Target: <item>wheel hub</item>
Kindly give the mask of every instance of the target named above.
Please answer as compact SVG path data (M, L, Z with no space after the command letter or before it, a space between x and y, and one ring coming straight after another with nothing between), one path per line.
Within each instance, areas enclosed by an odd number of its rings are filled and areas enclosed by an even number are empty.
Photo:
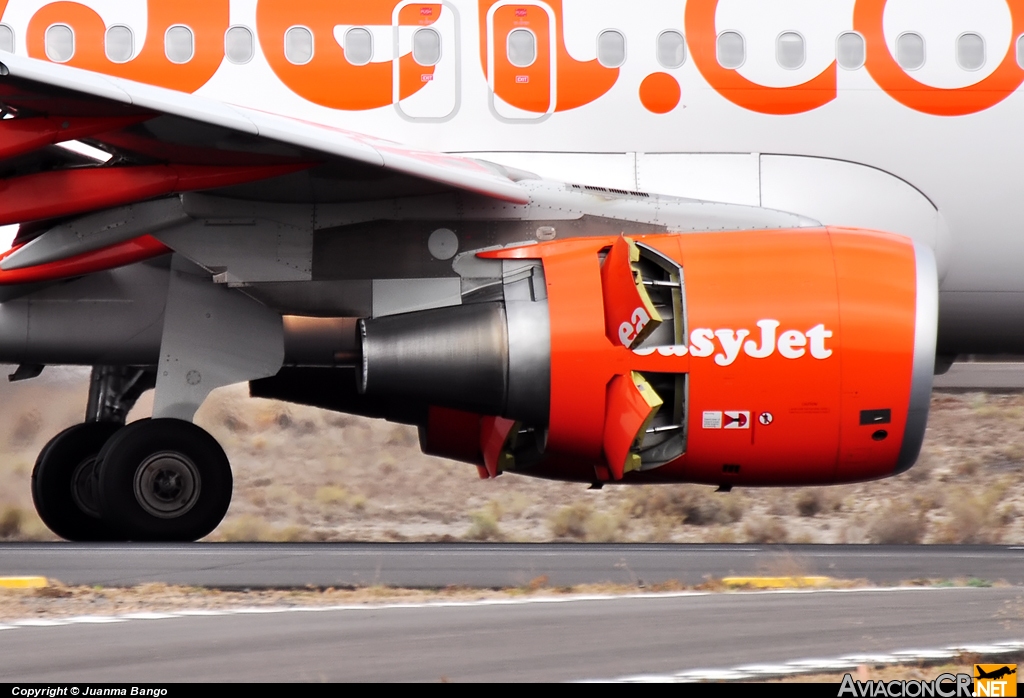
M96 474L96 456L91 456L82 461L74 470L71 481L71 492L73 500L80 510L92 517L97 519L101 518L98 498Z
M200 497L200 475L197 467L189 458L179 452L162 452L153 455L144 460L136 470L134 485L136 500L146 512L158 518L167 519L179 517L190 511Z

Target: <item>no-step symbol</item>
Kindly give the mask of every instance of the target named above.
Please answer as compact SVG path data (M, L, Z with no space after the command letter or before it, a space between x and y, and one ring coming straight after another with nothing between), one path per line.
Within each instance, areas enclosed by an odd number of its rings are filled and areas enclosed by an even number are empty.
M773 421L773 415L768 412L763 412L758 416L759 422L763 425L770 425Z

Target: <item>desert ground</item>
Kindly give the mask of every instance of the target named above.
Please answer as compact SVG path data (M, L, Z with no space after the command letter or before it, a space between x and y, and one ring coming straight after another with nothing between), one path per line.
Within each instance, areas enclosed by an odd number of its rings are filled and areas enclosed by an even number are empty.
M1024 543L1024 394L934 394L925 446L918 464L901 476L876 482L820 488L741 489L721 494L706 486L606 487L598 492L580 484L559 483L506 474L494 480L480 480L474 466L421 455L415 428L250 397L244 384L214 391L195 419L221 442L233 464L235 483L234 501L222 525L207 538L212 541L446 541L450 540L831 543ZM29 477L38 451L56 432L83 419L88 378L86 370L50 367L37 379L0 385L0 540L54 540L34 512ZM133 410L130 420L147 416L152 396L146 395Z

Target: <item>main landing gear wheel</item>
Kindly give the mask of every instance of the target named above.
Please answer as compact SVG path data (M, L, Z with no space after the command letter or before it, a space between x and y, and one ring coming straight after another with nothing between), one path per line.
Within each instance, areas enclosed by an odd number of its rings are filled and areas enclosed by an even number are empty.
M99 500L104 519L126 539L140 541L194 541L207 535L220 523L228 508L232 493L232 477L229 462L222 448L211 435L191 423L174 419L153 419L135 422L125 427L107 442L99 456Z
M99 452L121 425L112 423L89 422L71 427L59 433L44 447L36 461L32 474L32 495L37 512L49 529L64 539L77 542L114 540L117 536L101 518L95 466Z

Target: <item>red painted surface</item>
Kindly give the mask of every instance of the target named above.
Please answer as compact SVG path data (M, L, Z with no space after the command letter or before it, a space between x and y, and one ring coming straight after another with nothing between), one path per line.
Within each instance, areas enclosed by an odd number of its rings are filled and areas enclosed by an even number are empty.
M480 419L480 447L483 457L485 470L490 478L497 477L501 472L501 456L506 449L514 430L517 426L517 422L501 417L485 416Z
M55 262L9 271L0 270L0 285L34 283L62 279L116 268L168 253L172 251L153 237L147 235L138 238ZM0 261L21 247L18 246L0 255Z
M98 118L60 117L31 117L0 120L0 159L11 158L37 149L44 146L87 137L108 131L124 128L150 118L147 114L143 116Z
M609 417L608 384L633 371L689 374L687 452L675 461L650 471L625 473L625 482L679 481L755 485L812 484L875 478L891 473L896 465L909 406L916 319L916 267L912 243L898 236L857 230L818 229L651 236L637 239L682 263L689 329L686 353L635 353L606 337L599 253L617 238L576 239L485 253L490 258L534 257L544 260L551 319L551 407L547 457L534 473L549 477L587 481L615 477L614 464L607 463L603 446ZM880 427L858 423L861 409L891 409L884 441L871 438ZM704 428L704 412L723 414L721 428ZM768 425L758 421L761 414L771 415ZM723 413L730 412L742 413L732 421Z
M170 165L83 168L51 171L0 180L0 225L61 217L135 202L173 193L223 187L266 179L307 168L309 164L237 167Z

